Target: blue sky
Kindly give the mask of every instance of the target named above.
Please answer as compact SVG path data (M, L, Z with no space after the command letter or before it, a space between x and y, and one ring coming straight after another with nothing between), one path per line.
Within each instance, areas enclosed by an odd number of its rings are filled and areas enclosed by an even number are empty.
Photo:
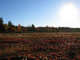
M48 26L46 25L51 26L68 26L66 25L54 25L60 23L55 21L58 21L58 15L59 11L63 4L71 2L73 2L76 7L79 8L80 8L80 3L79 5L80 1L78 0L0 0L0 17L4 17L3 18L4 23L8 23L8 21L13 21L11 22L15 25L21 24L23 26L28 26L32 24L33 24L37 27L38 26ZM80 27L79 24L78 27Z

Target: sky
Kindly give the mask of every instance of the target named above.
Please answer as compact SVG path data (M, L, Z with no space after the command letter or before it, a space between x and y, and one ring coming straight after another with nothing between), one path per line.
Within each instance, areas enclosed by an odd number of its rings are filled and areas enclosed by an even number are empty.
M16 25L21 24L23 26L29 26L33 24L37 27L41 26L45 27L43 26L48 26L53 27L51 26L56 27L67 27L80 28L80 0L0 0L0 17L3 17L3 20L5 24L7 24L9 20L10 21L14 24L12 25Z

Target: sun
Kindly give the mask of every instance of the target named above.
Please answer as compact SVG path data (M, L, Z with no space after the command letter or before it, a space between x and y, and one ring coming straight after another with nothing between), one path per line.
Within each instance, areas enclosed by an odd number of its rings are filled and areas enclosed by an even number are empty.
M67 3L65 4L60 8L58 16L60 17L58 17L59 19L57 23L58 23L58 26L69 27L77 27L78 25L79 20L78 19L78 15L79 17L78 12L78 8L72 3Z

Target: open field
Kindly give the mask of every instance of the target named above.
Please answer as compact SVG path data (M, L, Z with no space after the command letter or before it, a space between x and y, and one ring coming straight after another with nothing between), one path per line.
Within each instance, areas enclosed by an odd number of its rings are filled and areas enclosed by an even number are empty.
M4 59L8 59L7 58L11 60L13 58L20 57L18 58L23 57L27 57L28 60L30 59L35 60L63 60L61 59L65 60L63 59L68 60L80 60L80 33L78 32L79 33L66 32L63 32L59 33L7 33L3 34L5 33L0 33L0 60Z

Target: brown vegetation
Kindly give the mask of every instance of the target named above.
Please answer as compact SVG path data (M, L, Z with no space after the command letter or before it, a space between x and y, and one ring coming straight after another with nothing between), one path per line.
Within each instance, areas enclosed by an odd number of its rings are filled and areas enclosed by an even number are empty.
M64 59L69 60L67 59L71 60L70 59L74 60L78 59L79 60L80 58L80 33L74 33L67 32L63 33L5 33L7 34L1 33L0 36L0 60L7 57L8 58L12 58L21 56L23 57L27 57L27 59L40 60L40 59L45 60L49 60L47 59L52 60L50 59L54 60L52 59L60 60Z

